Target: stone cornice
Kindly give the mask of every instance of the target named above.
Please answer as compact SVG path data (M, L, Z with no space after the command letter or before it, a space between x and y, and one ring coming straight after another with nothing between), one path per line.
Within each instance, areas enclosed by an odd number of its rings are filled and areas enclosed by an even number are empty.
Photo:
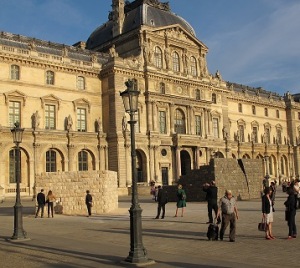
M36 58L36 59L26 57L19 55L4 54L0 52L0 61L7 63L12 63L20 65L43 69L50 69L56 71L66 72L71 73L82 74L86 76L96 77L99 75L100 69L101 68L95 68L95 66L92 70L91 68L88 69L81 66L71 65L70 63L69 65L62 63L57 63L49 61Z

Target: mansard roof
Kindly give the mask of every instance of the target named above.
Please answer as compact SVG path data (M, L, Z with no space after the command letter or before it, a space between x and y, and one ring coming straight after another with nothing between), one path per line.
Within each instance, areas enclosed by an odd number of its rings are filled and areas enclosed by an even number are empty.
M127 33L144 25L151 27L161 27L173 25L178 25L180 26L192 35L196 36L195 32L191 25L185 20L171 11L168 3L162 3L157 0L137 0L131 3L127 3L125 6L125 17L122 30L122 34ZM103 44L113 39L113 20L110 12L109 21L97 28L95 30L90 36L87 41L87 49L94 49Z
M99 63L106 63L110 55L104 53L100 53L92 52L88 50L73 46L66 45L38 39L20 35L10 33L1 31L0 36L0 45L4 46L11 47L18 49L31 50L35 50L40 53L49 54L57 56L62 56L60 57L66 56L74 60L79 60L88 62L93 61L93 57L96 57Z

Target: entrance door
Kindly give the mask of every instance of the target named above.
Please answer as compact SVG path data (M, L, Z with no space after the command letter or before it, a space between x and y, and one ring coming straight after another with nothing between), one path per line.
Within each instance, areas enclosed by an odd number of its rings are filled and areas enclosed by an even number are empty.
M163 186L168 185L168 168L166 167L162 167L162 182Z
M190 156L188 152L184 150L183 149L180 153L181 163L181 175L185 175L191 171L191 160Z

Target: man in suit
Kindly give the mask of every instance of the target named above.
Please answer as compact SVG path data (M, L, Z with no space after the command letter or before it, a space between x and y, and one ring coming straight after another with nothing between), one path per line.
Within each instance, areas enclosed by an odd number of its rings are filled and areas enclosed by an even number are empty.
M207 202L208 214L209 221L206 223L213 223L213 218L212 211L214 210L216 216L218 212L218 189L215 184L215 181L211 181L210 184L206 183L203 186L203 191L206 192L206 198ZM220 222L220 217L218 217L217 222L218 225Z
M41 218L43 218L44 211L44 207L46 202L45 198L44 189L41 189L40 193L38 193L37 197L38 209L36 213L35 218L37 218L40 210L41 210Z
M86 195L85 202L87 207L88 213L88 217L92 216L91 215L92 201L92 195L91 195L89 190L86 191Z
M159 185L158 188L157 202L158 204L157 215L155 219L159 219L160 214L162 208L162 214L161 219L164 219L165 215L165 205L166 205L168 201L168 197L167 192L166 190L162 188L163 187Z

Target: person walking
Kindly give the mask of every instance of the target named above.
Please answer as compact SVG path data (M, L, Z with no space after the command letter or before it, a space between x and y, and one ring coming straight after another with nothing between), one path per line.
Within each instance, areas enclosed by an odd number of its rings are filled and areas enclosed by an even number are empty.
M178 213L178 209L181 208L181 217L183 217L184 213L184 209L186 206L186 194L181 184L179 184L178 187L177 194L176 192L177 198L177 202L176 207L177 205L175 216L173 217L177 217Z
M53 190L49 190L48 194L47 195L46 201L48 204L48 217L49 219L51 213L53 219L54 215L54 208L53 204L56 200L56 199L52 191Z
M87 207L88 212L88 216L86 217L90 217L91 215L91 209L93 204L92 195L91 195L89 190L86 191L85 203Z
M159 185L158 187L157 204L158 202L157 215L155 219L159 219L159 217L162 209L162 214L161 219L164 219L165 215L165 205L166 205L168 201L168 197L167 192L163 187Z
M272 194L272 188L270 187L265 187L264 192L264 194L262 198L262 207L263 219L266 224L266 228L265 232L266 236L265 238L268 240L270 240L275 239L275 238L272 233L273 214L273 202L271 198Z
M37 198L38 208L36 213L35 218L37 218L40 210L41 210L41 218L43 218L44 212L44 208L46 201L45 194L43 193L44 191L44 189L41 189L40 193L38 193Z
M292 188L288 188L287 192L289 196L288 197L284 204L286 208L286 219L288 222L289 231L287 240L288 239L296 238L297 236L297 230L295 221L296 211L296 202L295 198L294 189Z
M218 195L218 189L216 186L215 181L210 181L212 182L203 184L203 191L206 192L206 197L208 212L208 217L209 221L206 224L213 223L213 215L212 211L214 211L216 216L218 212L218 203L217 199ZM218 217L217 220L217 224L219 224L221 222L220 217Z
M235 242L236 226L236 220L238 219L238 215L237 204L236 200L233 196L231 190L226 190L225 192L225 196L220 199L218 211L216 218L218 218L222 212L222 221L220 233L220 240L223 240L224 235L225 231L229 224L230 224L230 231L229 236L230 242Z

